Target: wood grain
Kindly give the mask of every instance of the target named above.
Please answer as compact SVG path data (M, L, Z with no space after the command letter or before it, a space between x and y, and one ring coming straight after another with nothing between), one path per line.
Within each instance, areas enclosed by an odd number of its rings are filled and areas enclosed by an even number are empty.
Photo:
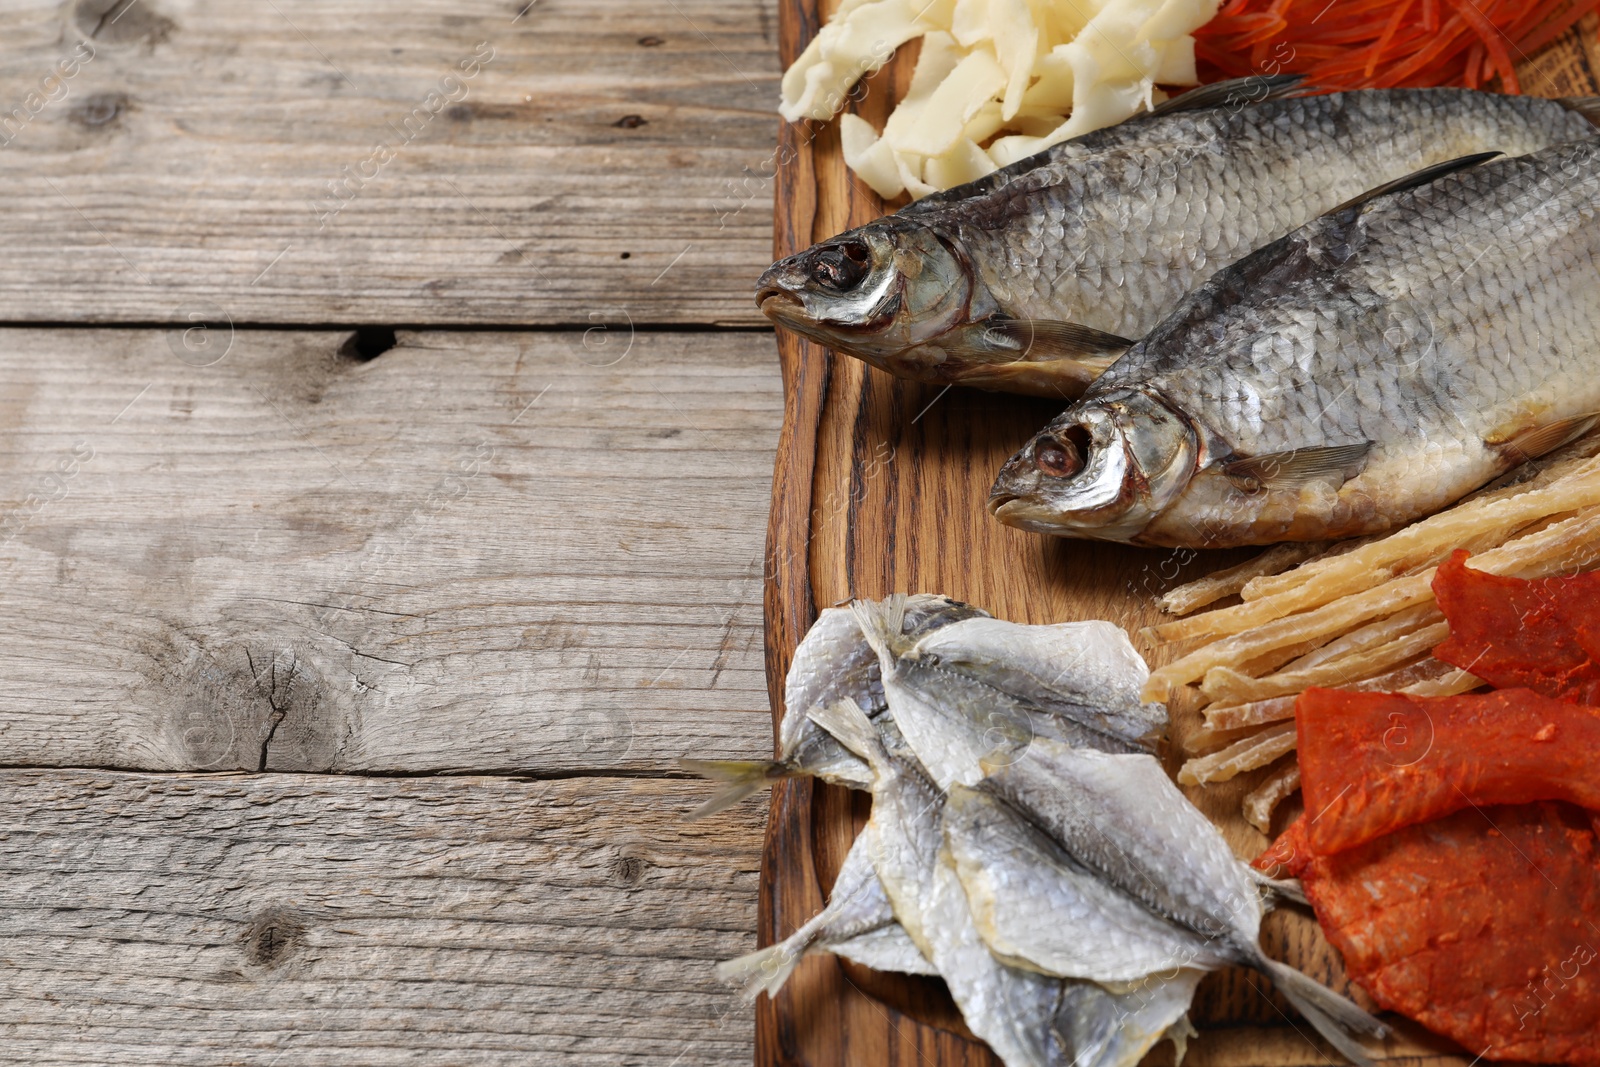
M404 333L378 358L362 363L345 331L0 330L0 647L0 764L174 770L550 773L602 769L669 771L680 756L756 757L769 746L760 634L761 534L781 405L768 333Z
M1041 538L998 525L983 508L994 471L1060 408L1045 402L906 383L781 331L778 344L788 394L774 484L774 511L769 535L768 668L775 709L781 709L779 684L795 644L820 605L896 592L942 592L1021 623L1110 618L1134 632L1160 617L1156 598L1175 585L1246 558L1249 554L1152 550ZM787 1067L914 1062L930 1067L998 1064L982 1045L959 1037L947 995L936 983L893 982L864 992L854 969L819 959L775 998L757 1004L757 1063ZM815 912L860 822L860 805L832 787L798 784L775 792L763 862L762 943L781 937ZM1193 1015L1203 1032L1184 1062L1192 1067L1296 1067L1329 1062L1330 1052L1261 979L1240 969L1211 974L1202 984ZM833 126L784 127L774 250L780 256L879 216L887 207L845 171ZM1368 1004L1307 912L1288 909L1268 917L1262 941L1266 951ZM1240 816L1240 799L1269 772L1265 770L1188 795L1220 826L1241 857L1255 856L1269 841ZM1410 1067L1464 1067L1473 1057L1401 1020L1385 1061ZM825 0L796 0L782 8L781 39L786 61L799 52L829 6ZM904 82L908 57L901 56L868 86L855 108L878 125ZM1570 75L1585 63L1576 35L1556 47L1574 52L1559 63L1564 78L1541 81L1571 93ZM1169 770L1178 769L1177 744L1200 725L1197 714L1175 708ZM1169 649L1145 648L1153 666L1170 659ZM1158 1048L1151 1062L1170 1063L1170 1052Z
M751 1060L748 1009L712 976L713 962L751 950L761 810L750 802L706 824L682 821L704 795L699 783L593 777L540 783L497 778L372 779L322 775L186 776L70 771L4 771L0 773L0 1030L7 1062L278 1067L422 1064L733 1067Z
M223 312L235 322L319 324L761 323L750 286L768 260L778 66L774 49L776 0L467 0L386 0L365 4L172 0L27 0L9 5L0 46L0 301L3 321L171 322ZM473 78L460 75L482 45L492 55ZM57 62L75 57L75 74L57 77Z

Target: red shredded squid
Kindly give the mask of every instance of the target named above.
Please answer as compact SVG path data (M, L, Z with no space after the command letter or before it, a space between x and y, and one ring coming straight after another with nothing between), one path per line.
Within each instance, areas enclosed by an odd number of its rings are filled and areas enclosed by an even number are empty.
M1228 0L1214 19L1195 34L1202 82L1257 74L1302 73L1318 88L1335 89L1443 86L1485 87L1496 80L1501 91L1521 93L1515 67L1600 7L1600 0L1373 0Z

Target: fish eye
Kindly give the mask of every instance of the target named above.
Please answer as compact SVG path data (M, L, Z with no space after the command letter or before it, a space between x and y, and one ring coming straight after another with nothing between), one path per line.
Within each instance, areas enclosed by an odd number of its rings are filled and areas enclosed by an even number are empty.
M1071 426L1059 436L1051 435L1041 436L1034 449L1034 464L1041 472L1049 476L1059 478L1069 478L1080 472L1084 466L1090 443L1088 430L1081 426Z
M825 288L840 292L849 291L859 285L868 274L871 257L870 249L864 242L857 240L847 240L818 249L810 265L810 276L815 283Z

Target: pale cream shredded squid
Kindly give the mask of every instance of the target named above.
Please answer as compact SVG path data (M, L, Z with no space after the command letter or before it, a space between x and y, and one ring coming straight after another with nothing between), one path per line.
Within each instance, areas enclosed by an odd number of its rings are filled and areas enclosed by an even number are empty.
M909 192L914 199L976 179L1052 145L1119 122L1165 98L1155 86L1196 84L1193 32L1215 16L1219 0L842 0L834 15L783 77L780 113L790 121L830 119L844 104L853 84L885 64L899 46L920 37L921 50L909 90L880 131L853 113L841 117L841 139L846 164L883 197Z

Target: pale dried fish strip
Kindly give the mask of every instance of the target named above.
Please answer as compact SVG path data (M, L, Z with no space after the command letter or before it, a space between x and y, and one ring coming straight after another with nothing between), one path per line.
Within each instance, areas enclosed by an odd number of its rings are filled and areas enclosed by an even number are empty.
M1252 559L1174 588L1157 599L1158 606L1169 615L1184 615L1241 591L1250 580L1263 576L1276 575L1318 555L1329 547L1329 542L1287 543L1274 546Z
M1264 834L1270 834L1271 820L1277 806L1300 788L1300 771L1297 760L1290 760L1246 796L1242 804L1244 817L1251 825Z
M1407 661L1436 646L1449 636L1449 624L1440 621L1375 648L1366 649L1304 670L1283 672L1254 679L1225 667L1215 668L1207 672L1201 691L1214 700L1241 703L1298 693L1315 686L1336 688L1345 687Z
M1295 583L1288 582L1294 571L1267 581L1286 583L1287 588L1245 603L1156 627L1156 636L1169 640L1238 634L1293 613L1321 606L1340 596L1371 588L1400 566L1443 545L1451 549L1469 539L1485 536L1491 529L1515 530L1545 516L1600 505L1600 458L1583 460L1572 473L1548 486L1506 497L1491 497L1456 506L1329 562L1325 567Z
M1218 752L1188 760L1179 771L1178 780L1183 785L1201 785L1229 780L1241 773L1265 766L1296 749L1297 741L1297 726L1291 721L1266 729Z
M1387 566L1362 570L1358 573L1340 575L1340 584L1330 591L1318 589L1316 597L1293 597L1294 591L1306 589L1336 565L1341 557L1336 557L1321 571L1287 583L1286 592L1277 592L1268 597L1253 598L1255 583L1264 579L1253 579L1241 592L1243 603L1148 628L1144 635L1156 640L1172 642L1230 636L1307 609L1313 608L1381 585L1394 579L1396 573ZM1301 572L1297 569L1267 580L1297 576Z
M1298 671L1308 669L1354 653L1376 647L1443 619L1442 614L1435 605L1424 604L1404 611L1358 628L1325 644L1285 665L1284 671Z
M1495 574L1534 578L1586 567L1600 558L1600 506L1589 506L1567 519L1474 556L1470 565L1475 569Z
M1437 679L1426 679L1403 687L1399 691L1408 695L1423 696L1448 696L1467 692L1482 685L1482 680L1466 671L1457 669Z
M1240 591L1241 599L1246 601L1258 599L1270 593L1293 587L1312 575L1324 569L1337 559L1376 541L1382 540L1386 535L1379 534L1338 541L1325 551L1306 561L1291 571L1278 575L1264 575L1250 582Z
M1212 753L1222 748L1257 735L1260 728L1257 723L1244 726L1220 729L1203 726L1183 737L1180 747L1185 756L1197 756Z
M1251 726L1258 726L1294 717L1294 706L1297 694L1240 704L1208 707L1204 713L1206 726L1216 730L1231 730Z
M1285 669L1288 664L1310 654L1326 644L1338 635L1318 635L1311 639L1276 648L1237 666L1240 672L1251 677L1260 677Z
M1324 605L1312 611L1279 619L1249 631L1205 645L1174 662L1153 672L1144 690L1145 700L1159 699L1175 687L1199 680L1211 669L1219 666L1237 667L1274 649L1322 635L1340 633L1366 620L1391 614L1432 598L1430 572L1398 580Z
M1437 681L1457 671L1454 667L1434 658L1431 654L1414 662L1357 683L1349 688L1360 691L1379 692L1397 692L1417 683Z

